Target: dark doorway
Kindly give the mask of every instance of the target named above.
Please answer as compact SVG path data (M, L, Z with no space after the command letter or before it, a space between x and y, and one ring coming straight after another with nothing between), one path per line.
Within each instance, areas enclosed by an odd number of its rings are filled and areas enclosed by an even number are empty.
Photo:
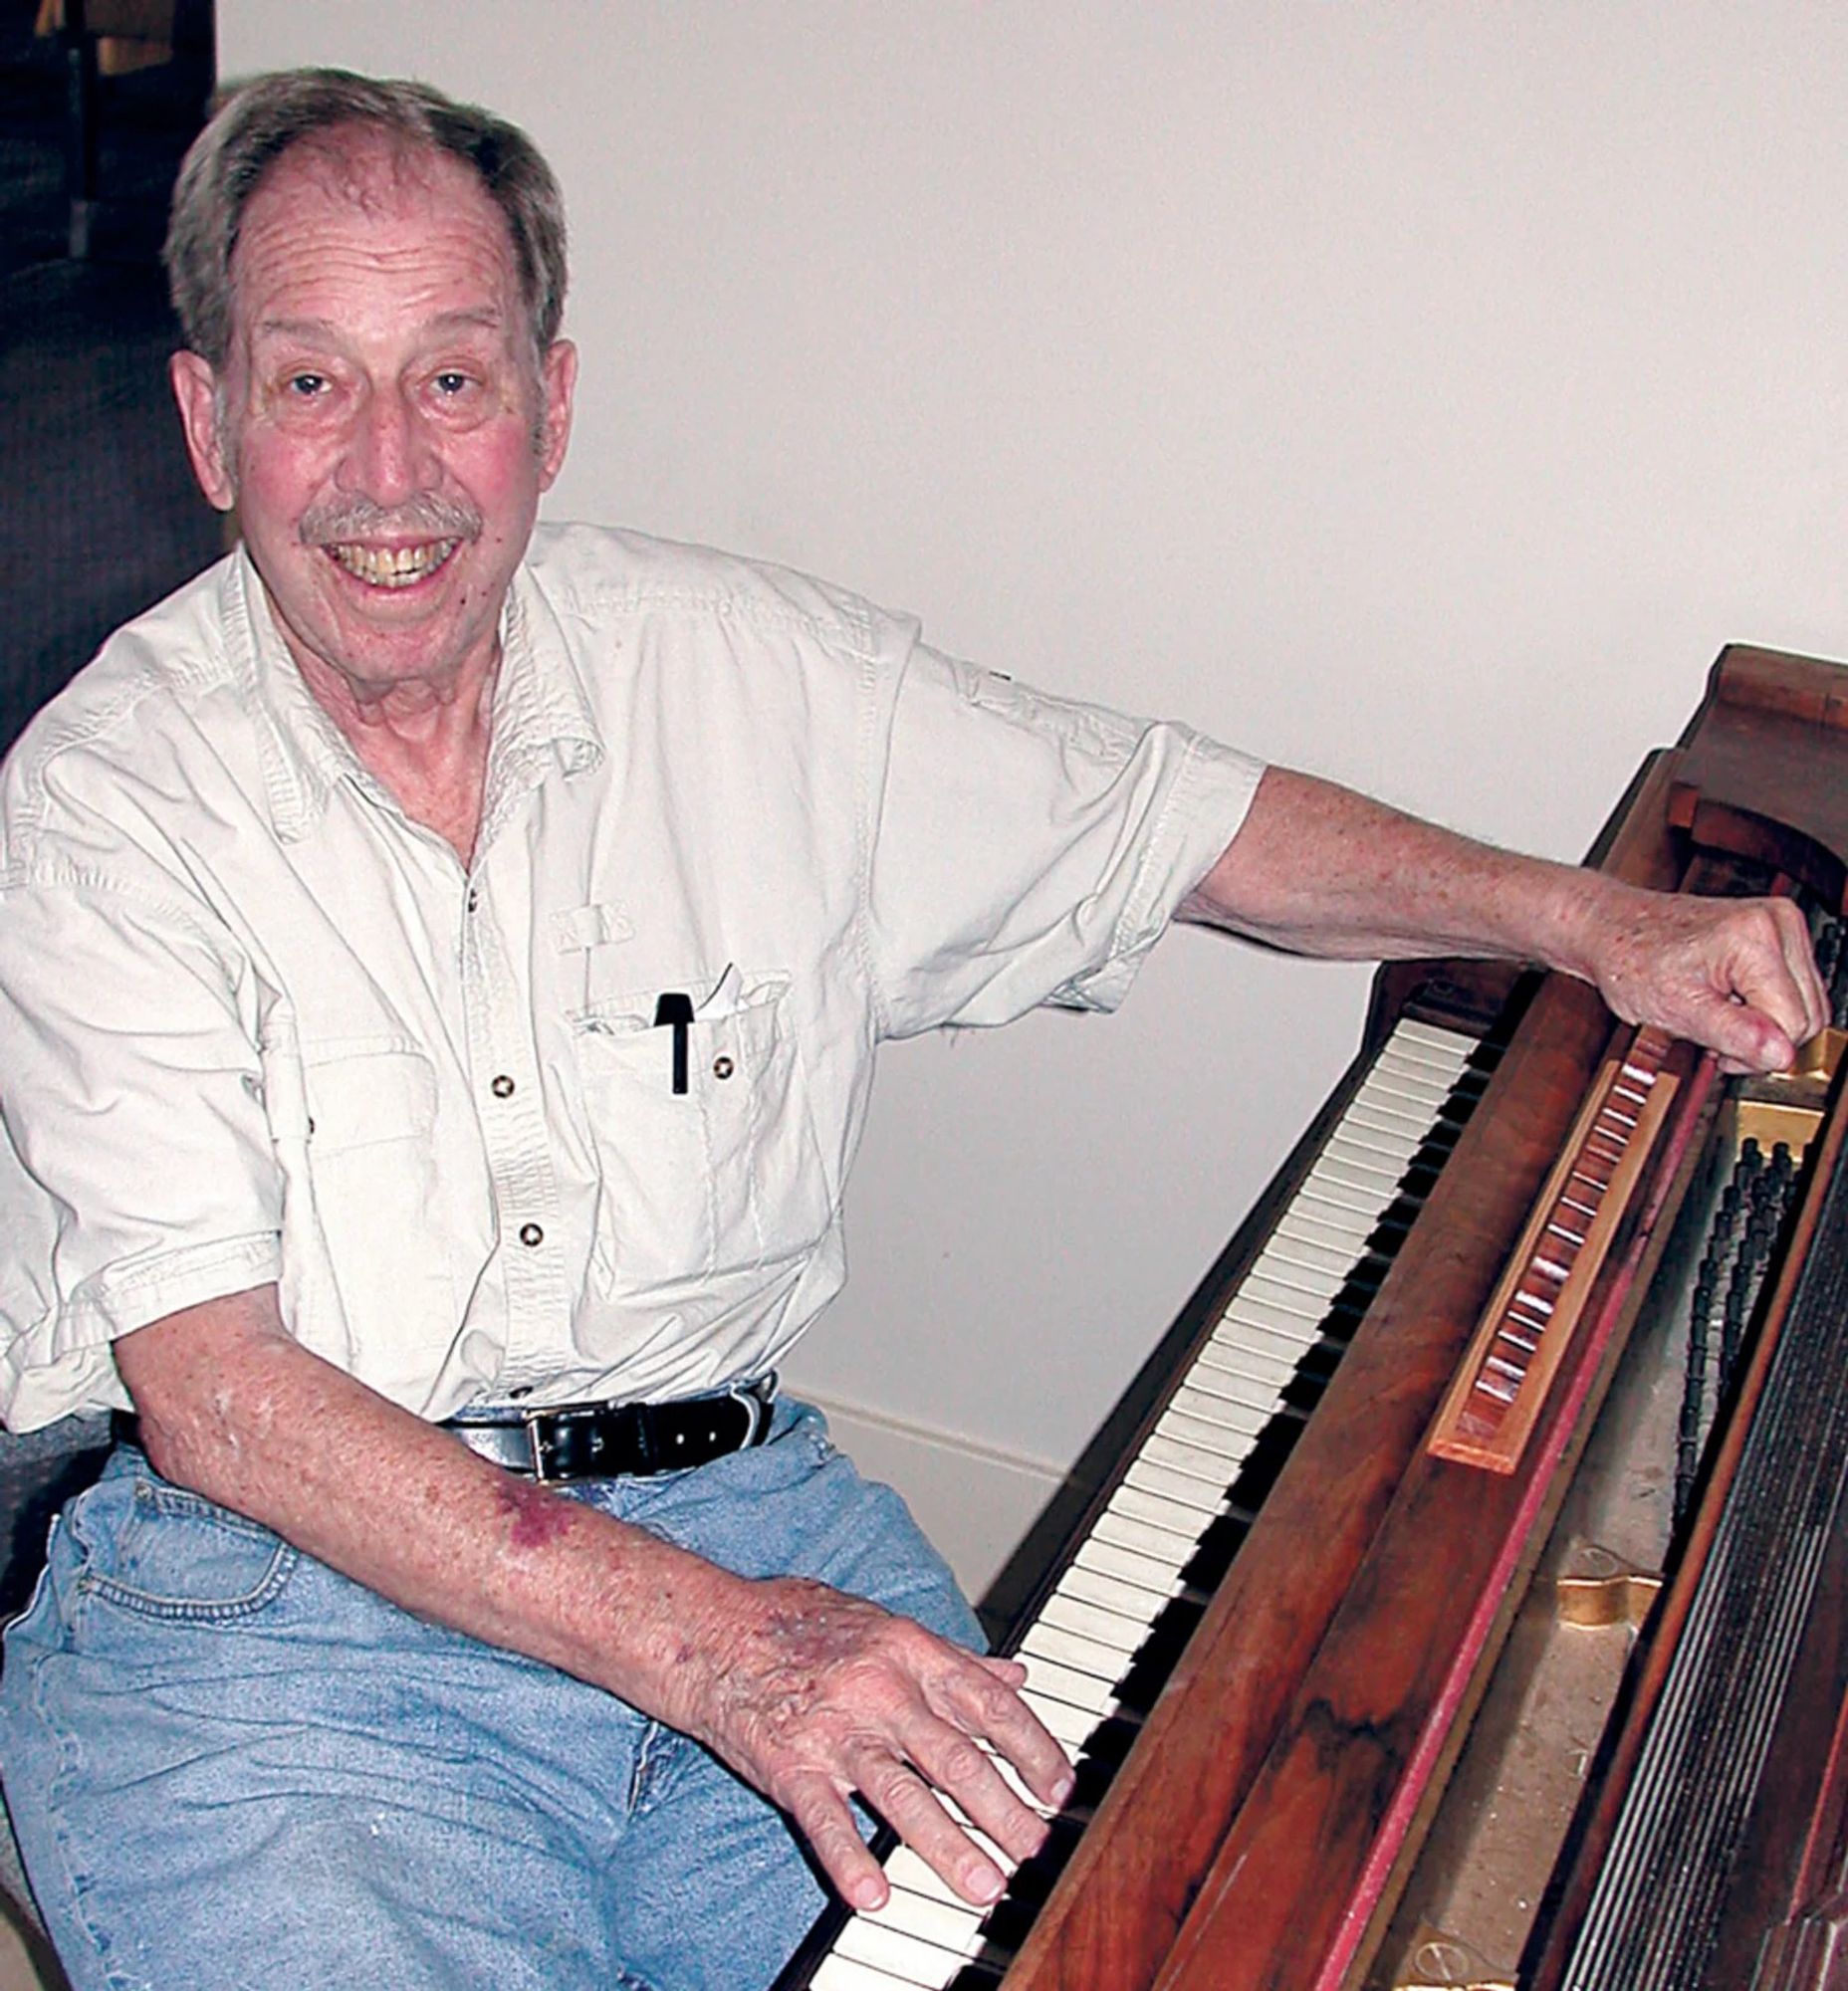
M180 157L204 118L214 68L211 0L92 0L66 14L55 0L0 0L0 752L113 629L192 575L221 552L221 524L191 486L165 381L165 362L176 341L158 264L167 201ZM77 158L94 169L73 175L74 138Z

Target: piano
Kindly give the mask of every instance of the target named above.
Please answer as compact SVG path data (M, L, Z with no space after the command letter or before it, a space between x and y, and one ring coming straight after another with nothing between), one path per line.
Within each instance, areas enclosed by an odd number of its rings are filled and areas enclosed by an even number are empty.
M906 1848L884 1850L893 1898L876 1914L824 1914L777 1991L1816 1991L1848 1984L1848 1191L1841 1029L1826 1031L1793 1075L1735 1080L1688 1046L1618 1024L1582 984L1479 964L1423 963L1382 970L1360 1053L1075 1470L1050 1554L1001 1648L1025 1661L1028 1699L1080 1765L1075 1797L994 1909L969 1909ZM1848 668L1736 645L1723 653L1679 745L1646 761L1587 861L1662 889L1796 895L1848 1018Z

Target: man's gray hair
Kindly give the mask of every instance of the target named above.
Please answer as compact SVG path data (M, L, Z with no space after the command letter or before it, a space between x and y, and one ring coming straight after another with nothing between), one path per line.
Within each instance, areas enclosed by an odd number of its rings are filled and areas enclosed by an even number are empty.
M542 356L559 334L567 285L566 227L562 193L551 169L531 139L515 125L477 107L461 105L419 82L374 80L335 69L307 69L261 77L229 94L187 153L176 186L163 256L170 292L186 344L222 372L231 337L231 265L245 206L272 165L296 143L353 126L382 131L407 145L451 155L471 167L508 222L537 348Z

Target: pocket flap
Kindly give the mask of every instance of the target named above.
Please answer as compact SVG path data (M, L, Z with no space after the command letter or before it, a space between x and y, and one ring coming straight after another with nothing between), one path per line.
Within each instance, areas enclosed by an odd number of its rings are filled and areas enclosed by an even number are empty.
M420 1052L393 1047L319 1058L309 1053L305 1073L312 1144L324 1153L430 1135L435 1123L436 1081L431 1061Z

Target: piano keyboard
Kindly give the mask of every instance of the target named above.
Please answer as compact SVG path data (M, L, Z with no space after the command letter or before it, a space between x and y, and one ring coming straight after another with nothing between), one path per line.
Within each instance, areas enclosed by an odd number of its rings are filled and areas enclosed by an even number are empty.
M1241 1542L1483 1088L1495 1054L1475 1037L1406 1018L1390 1034L1295 1194L1196 1354L1176 1391L1013 1652L1028 1671L1023 1697L1078 1764L1078 1786L1064 1816L1054 1817L1001 1764L1020 1794L1052 1823L1048 1844L1020 1870L996 1844L973 1833L1011 1882L1002 1901L986 1910L965 1904L910 1848L897 1847L884 1862L892 1896L880 1911L850 1914L805 1984L814 1991L891 1991L899 1985L963 1991L993 1986L1006 1968Z

